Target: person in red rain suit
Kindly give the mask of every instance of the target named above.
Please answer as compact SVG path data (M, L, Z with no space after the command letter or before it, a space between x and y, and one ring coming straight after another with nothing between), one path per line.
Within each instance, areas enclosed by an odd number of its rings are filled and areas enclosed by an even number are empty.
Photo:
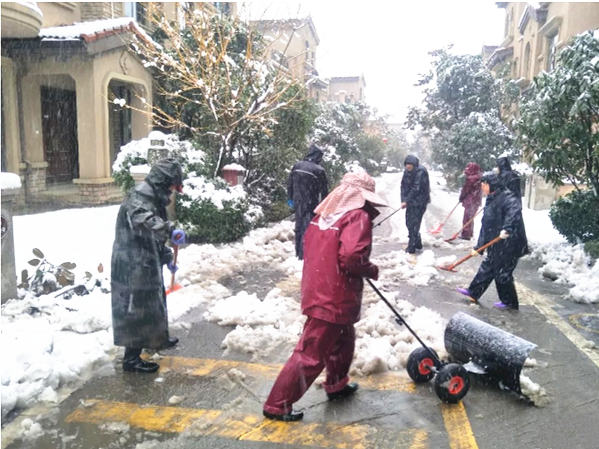
M467 165L464 171L465 177L465 181L460 193L459 200L464 207L463 226L476 214L482 203L482 194L480 184L482 173L480 166L476 163L470 161ZM473 235L474 224L472 220L469 224L462 229L460 238L466 240L470 240Z
M378 267L369 261L372 243L372 221L379 214L374 206L387 206L386 202L375 193L375 182L366 172L346 173L340 184L315 209L316 215L310 223L304 237L304 261L301 285L301 303L302 313L307 316L302 335L293 352L278 376L263 407L264 417L284 421L296 421L303 418L303 412L293 411L292 405L299 400L322 371L326 367L326 379L323 386L330 400L349 396L358 389L358 383L349 382L348 374L354 351L355 339L354 323L360 319L360 314L363 286L363 277L378 279Z

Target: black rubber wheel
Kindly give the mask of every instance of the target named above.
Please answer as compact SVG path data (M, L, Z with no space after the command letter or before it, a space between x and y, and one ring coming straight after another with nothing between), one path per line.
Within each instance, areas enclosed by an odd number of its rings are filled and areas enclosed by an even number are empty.
M434 383L435 392L442 401L450 403L456 403L466 395L470 387L470 379L467 371L462 365L455 363L451 363L442 367L437 374Z
M438 360L438 356L434 350L430 349L434 355L434 359L425 347L419 347L410 353L407 363L407 371L410 377L414 382L419 383L427 382L433 378L435 374L434 370L431 369L436 366L435 360Z

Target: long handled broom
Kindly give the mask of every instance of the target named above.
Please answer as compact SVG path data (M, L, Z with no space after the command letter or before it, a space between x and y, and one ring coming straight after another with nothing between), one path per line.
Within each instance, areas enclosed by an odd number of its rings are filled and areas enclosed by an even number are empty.
M456 239L461 232L468 226L483 209L482 206L459 230L448 239L445 239L446 242L450 242Z
M447 271L456 272L455 267L470 259L474 254L468 254L468 255L460 259L456 262L450 265L446 266L437 266L437 268L443 270ZM476 250L476 252L480 254L480 252L493 245L502 239L498 236L493 239Z
M460 203L459 200L456 204L446 217L439 225L437 228L429 230L429 233L433 234L437 234L441 232L444 225L453 213Z

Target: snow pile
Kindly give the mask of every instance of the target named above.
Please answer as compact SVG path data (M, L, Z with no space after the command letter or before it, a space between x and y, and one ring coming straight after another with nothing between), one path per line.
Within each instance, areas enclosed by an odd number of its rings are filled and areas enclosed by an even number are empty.
M56 390L63 385L86 379L102 366L110 364L113 348L111 331L110 296L99 291L95 291L86 296L76 296L68 301L48 295L37 298L29 297L22 300L12 300L2 305L1 334L3 357L1 388L2 418L15 407L22 408L29 407L38 400L38 395L47 400L56 400Z
M351 370L354 375L367 375L389 370L398 371L404 371L410 353L421 345L404 326L399 326L395 321L395 317L387 305L371 292L363 297L362 315L361 319L356 325L356 346L354 359ZM425 307L419 307L399 298L400 292L394 295L382 292L385 296L421 339L438 353L442 359L446 354L444 347L443 338L446 322L438 313Z
M4 172L0 172L0 188L4 190L5 189L16 189L21 187L21 183L19 175L14 173Z
M406 281L412 285L418 285L422 286L427 285L430 281L439 277L438 270L434 267L437 265L434 254L432 250L426 250L416 258L412 255L408 254L403 251L396 251L390 252L378 257L376 262L381 271L380 278L386 281L395 281L399 280Z
M524 215L525 224L528 232L529 245L532 251L531 256L541 260L544 265L538 270L542 275L559 283L570 286L568 298L580 303L599 303L599 263L592 264L591 259L586 255L582 244L571 246L559 232L553 227L547 210L537 211L524 208Z

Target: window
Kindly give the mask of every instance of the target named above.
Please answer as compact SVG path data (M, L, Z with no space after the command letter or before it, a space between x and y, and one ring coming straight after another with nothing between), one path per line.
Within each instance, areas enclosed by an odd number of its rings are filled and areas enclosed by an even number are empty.
M135 18L137 22L141 25L146 25L147 23L146 7L144 3L138 2L124 2L124 16L129 17Z
M556 58L557 50L558 37L559 33L555 31L555 34L547 37L547 43L546 70L551 71L555 66L555 62Z
M524 56L523 72L522 75L524 78L529 79L530 72L530 68L531 48L530 43L527 43L526 46Z

